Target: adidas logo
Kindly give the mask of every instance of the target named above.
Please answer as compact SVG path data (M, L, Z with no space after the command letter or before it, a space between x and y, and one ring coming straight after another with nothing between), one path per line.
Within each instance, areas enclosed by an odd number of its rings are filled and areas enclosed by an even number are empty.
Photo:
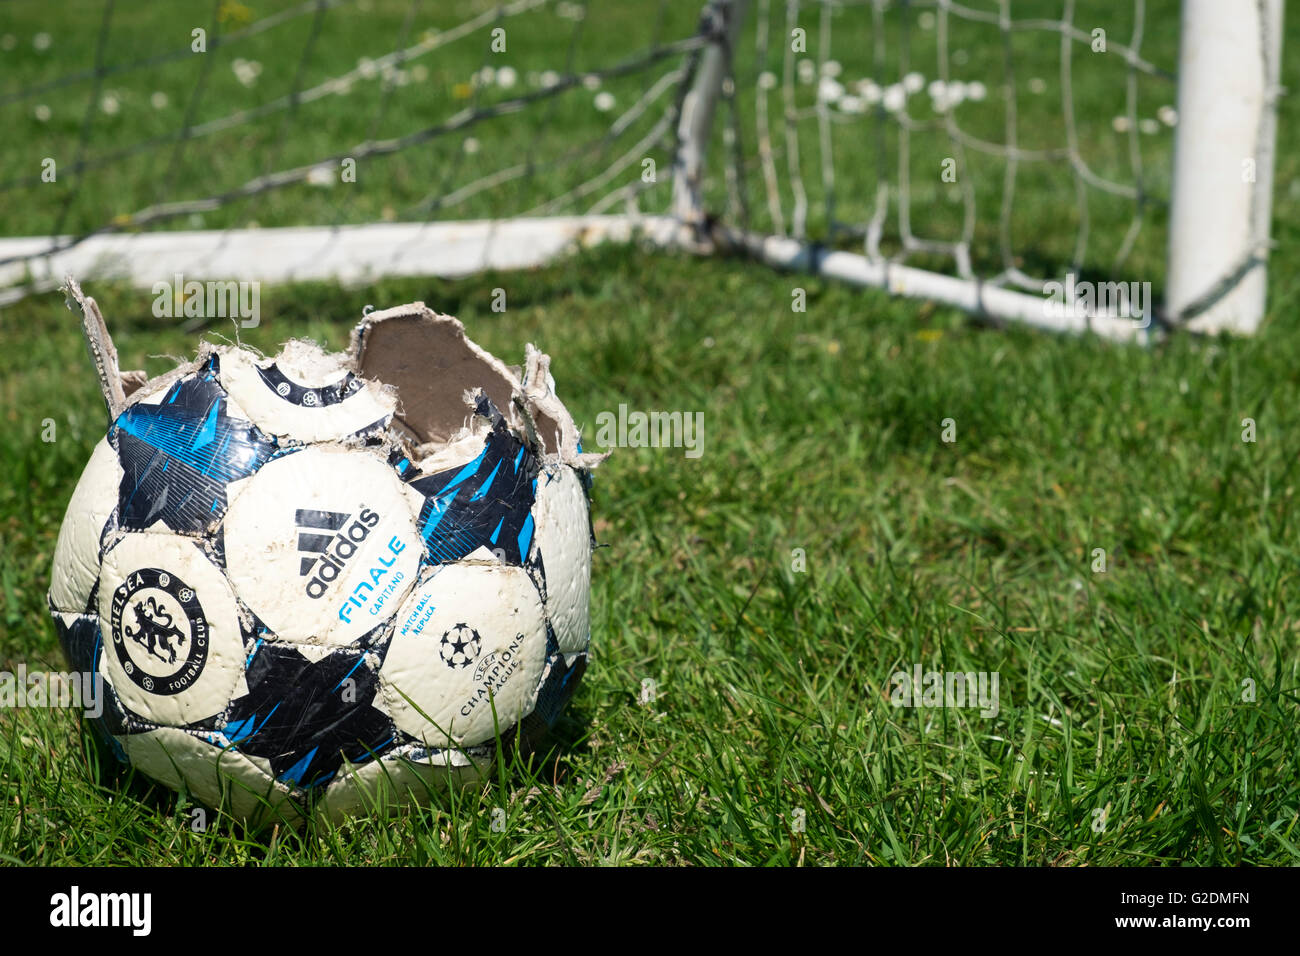
M302 556L300 563L300 577L312 576L305 586L306 595L318 600L325 595L329 587L342 573L348 560L354 556L371 531L380 521L380 514L361 505L355 517L351 514L324 510L298 509L295 515L295 523L298 529L298 550Z

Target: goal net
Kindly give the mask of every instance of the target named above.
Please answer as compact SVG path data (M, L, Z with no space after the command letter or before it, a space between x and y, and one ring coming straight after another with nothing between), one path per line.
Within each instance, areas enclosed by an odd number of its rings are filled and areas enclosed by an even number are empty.
M995 318L1124 337L1146 335L1155 323L1251 332L1262 314L1281 38L1281 0L965 0L675 0L587 3L558 0L442 4L415 0L216 1L205 8L115 0L50 5L15 0L0 31L4 172L0 177L0 305L60 285L64 275L123 278L145 288L179 274L196 279L364 281L386 275L448 275L535 265L585 243L639 238L702 252L741 251L771 264L929 299Z
M707 207L722 210L723 239L770 261L1047 328L1144 337L1155 324L1252 331L1263 311L1264 267L1268 246L1274 106L1278 93L1282 8L1268 3L1087 2L1083 0L988 0L984 2L856 0L753 0L751 30L736 41L734 83L727 83L726 180L716 184Z

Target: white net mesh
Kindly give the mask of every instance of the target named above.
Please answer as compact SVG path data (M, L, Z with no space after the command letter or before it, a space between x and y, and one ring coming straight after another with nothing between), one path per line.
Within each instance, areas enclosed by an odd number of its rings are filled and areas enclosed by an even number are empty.
M1162 274L1164 212L1169 196L1168 160L1176 118L1173 67L1177 58L1176 3L995 2L962 4L941 0L828 0L817 2L754 0L752 25L737 51L737 74L726 146L732 185L714 196L727 204L727 218L755 230L859 250L870 259L915 263L963 278L1042 292L1044 278L1073 273L1133 274L1149 282ZM1153 42L1151 21L1166 25Z
M432 4L419 0L328 0L248 6L227 0L203 8L125 0L71 4L53 27L49 4L19 1L6 35L10 65L0 99L4 127L15 132L1 147L8 176L0 181L0 214L8 235L47 236L50 240L7 247L0 266L13 294L58 281L30 282L25 268L96 236L154 231L462 220L667 208L677 109L697 53L710 42L698 33L698 2L600 5L534 0L494 4Z

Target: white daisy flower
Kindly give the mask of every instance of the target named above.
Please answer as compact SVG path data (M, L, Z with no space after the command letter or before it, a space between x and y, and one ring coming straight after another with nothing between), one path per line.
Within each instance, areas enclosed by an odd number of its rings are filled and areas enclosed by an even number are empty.
M818 88L818 99L833 104L845 94L845 87L837 81L829 77L823 77L819 83Z
M334 185L336 181L333 167L327 164L321 164L310 169L305 180L311 185L321 187L329 187Z
M262 71L262 66L259 62L236 58L232 63L232 69L238 81L247 88L252 86ZM373 62L371 68L373 72Z

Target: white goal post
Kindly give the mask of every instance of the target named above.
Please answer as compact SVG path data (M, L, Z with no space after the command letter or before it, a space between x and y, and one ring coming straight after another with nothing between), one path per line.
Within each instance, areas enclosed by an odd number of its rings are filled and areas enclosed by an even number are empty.
M1202 0L1185 0L1180 38L1178 108L1180 119L1175 145L1173 179L1174 191L1170 214L1166 312L1172 321L1203 332L1254 333L1264 313L1274 165L1277 98L1280 94L1283 0L1236 4Z
M54 234L0 237L0 306L77 278L119 278L145 289L174 275L276 282L321 279L357 283L394 275L456 276L542 265L577 247L612 241L746 254L770 265L934 301L999 321L1141 341L1163 328L1251 334L1264 316L1282 30L1282 0L1183 0L1175 63L1148 60L1148 0L1131 0L1119 38L1098 29L1078 17L1074 0L1059 0L1059 15L1015 18L1012 0L709 0L690 29L664 32L679 4L663 0L656 26L628 54L598 64L541 72L489 65L469 78L470 101L431 124L391 137L339 142L309 162L289 161L242 181L206 184L148 205L122 208ZM91 122L83 124L73 175L129 169L136 158L221 136L347 93L361 82L383 83L384 103L407 94L408 74L440 54L546 15L579 24L601 8L547 0L514 0L307 86L296 85L280 97L201 122L188 113L175 135L119 149L94 141ZM203 218L276 191L313 190L343 162L381 161L449 141L464 160L395 220L207 227ZM90 84L89 114L119 95L105 86L149 63L110 67L69 64L69 76L0 95L0 110L49 110L39 101L61 85ZM511 140L512 116L541 117L593 92L600 128L588 141L557 145L544 122ZM312 0L231 34L221 48L231 50L307 15L326 25L345 0ZM1037 103L1038 114L1062 121L1054 141L1030 142L1016 114ZM33 175L0 183L0 199L49 202ZM1164 302L1105 296L1156 274ZM494 197L527 197L488 218L456 215ZM524 159L488 154L491 131L523 146ZM1170 87L1157 121L1138 86L1149 82ZM1047 254L1029 248L1024 220L1054 234ZM1119 104L1104 124L1086 111L1113 95ZM1156 233L1165 240L1136 267L1133 252Z

